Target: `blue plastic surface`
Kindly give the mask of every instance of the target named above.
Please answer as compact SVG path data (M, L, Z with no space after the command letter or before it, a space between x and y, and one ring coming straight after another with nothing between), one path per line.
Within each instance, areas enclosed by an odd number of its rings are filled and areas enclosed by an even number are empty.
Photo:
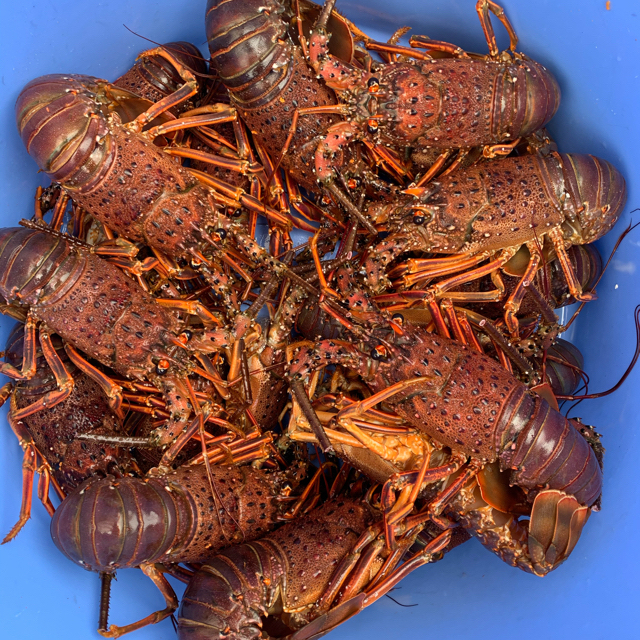
M435 564L416 571L392 594L400 603L418 605L403 609L386 597L332 633L333 640L437 637L450 639L512 637L524 640L580 638L584 640L638 637L638 557L636 541L640 527L640 493L637 489L640 452L640 367L613 396L582 403L577 412L605 436L605 480L602 512L593 514L574 553L563 566L542 580L507 566L473 540ZM528 0L502 0L520 39L519 49L553 70L564 93L559 111L549 127L563 151L596 154L614 163L628 179L628 206L616 228L598 246L605 257L630 219L639 220L640 186L636 165L640 149L638 111L640 104L640 3L636 0ZM16 131L13 107L19 91L29 80L47 73L85 73L114 80L132 64L137 53L149 44L124 29L123 24L154 41L190 40L205 50L204 1L183 3L143 0L93 2L38 0L27 3L5 3L0 28L1 65L0 100L0 225L11 226L32 214L34 186L49 181L36 175L37 167L25 151ZM8 640L97 638L98 577L72 564L55 549L49 535L49 517L34 495L32 518L14 542L0 548L0 636ZM583 353L593 392L609 388L626 368L636 344L632 310L640 301L639 229L626 240L598 288L599 300L587 305L570 336ZM338 0L338 8L371 35L385 40L395 28L411 24L414 32L458 44L471 51L486 52L486 46L474 8L476 0L366 0L361 3ZM22 452L6 421L6 407L0 417L0 537L10 529L19 514ZM125 624L163 606L161 595L138 570L121 571L113 589L111 622ZM136 639L170 640L176 637L169 620L135 633ZM14 322L2 316L0 320L0 346ZM506 45L505 31L494 21L501 45Z

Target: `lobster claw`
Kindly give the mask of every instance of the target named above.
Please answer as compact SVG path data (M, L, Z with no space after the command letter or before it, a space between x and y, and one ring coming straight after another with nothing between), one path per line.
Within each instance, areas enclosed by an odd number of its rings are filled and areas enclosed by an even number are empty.
M539 493L535 498L531 515L528 540L529 551L533 566L535 575L543 576L564 562L573 550L580 536L582 530L591 512L590 508L580 504L574 497L558 490L546 490Z

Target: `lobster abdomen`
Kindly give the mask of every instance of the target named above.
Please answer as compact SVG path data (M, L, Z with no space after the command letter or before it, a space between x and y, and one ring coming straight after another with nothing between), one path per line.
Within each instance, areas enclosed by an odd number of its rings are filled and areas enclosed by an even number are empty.
M85 250L74 249L72 242L40 231L22 228L0 229L0 268L4 275L0 283L0 293L8 303L19 302L30 305L34 317L42 321L64 339L90 356L124 374L143 377L156 369L152 358L168 355L173 359L182 357L165 339L165 334L178 332L176 316L162 307L116 267Z
M569 420L548 405L544 399L519 389L505 406L503 416L509 420L498 425L498 433L502 434L500 461L502 469L512 469L512 482L522 487L533 488L542 486L563 491L574 496L581 503L591 507L596 501L602 492L602 470L592 448L576 427L575 421Z

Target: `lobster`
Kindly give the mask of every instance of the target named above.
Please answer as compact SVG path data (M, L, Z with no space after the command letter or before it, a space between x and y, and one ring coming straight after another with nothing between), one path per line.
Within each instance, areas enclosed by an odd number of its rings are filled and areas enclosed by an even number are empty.
M317 147L315 153L315 171L317 179L324 185L332 184L342 165L344 149L356 140L367 138L379 147L433 149L443 152L417 184L424 185L445 165L453 149L464 149L454 164L461 162L472 147L484 146L484 156L508 154L522 138L544 126L557 111L561 92L551 73L538 63L516 52L517 36L500 6L487 0L478 0L477 9L490 51L487 57L470 55L454 45L421 37L411 37L410 45L429 50L424 55L412 49L391 44L378 44L364 38L366 48L394 57L391 61L382 64L371 61L365 68L344 62L331 54L328 49L330 34L327 30L327 19L335 4L335 0L326 0L321 14L311 32L309 43L309 65L339 97L339 108L331 110L343 114L345 120L330 127L325 138ZM507 29L510 39L509 52L499 52L488 11L495 14ZM402 62L395 59L396 54L417 58L416 62ZM432 56L430 52L444 53L453 57L443 59Z
M50 485L61 498L89 477L109 475L123 476L132 473L136 466L128 450L110 443L97 443L79 439L83 434L116 437L124 435L119 422L111 410L100 387L86 375L78 372L65 354L61 340L56 336L52 336L52 345L63 364L76 377L72 393L61 402L20 419L14 417L19 410L42 398L56 388L56 380L36 340L36 371L34 377L5 385L0 392L3 402L10 395L11 408L8 415L9 423L24 450L22 503L19 520L3 540L3 544L13 539L30 518L32 489L35 472L39 473L38 496L51 516L55 512L49 496ZM24 324L18 323L8 337L5 353L5 361L17 368L23 360Z
M530 258L519 283L504 304L506 325L513 335L517 334L518 324L515 316L527 286L538 270L542 261L539 245L545 238L550 241L562 268L571 295L577 300L592 300L595 294L584 292L572 268L566 249L567 245L592 243L611 229L623 210L626 200L626 184L621 174L607 161L593 156L570 154L553 154L548 157L528 156L498 159L456 172L425 188L410 189L391 203L373 203L368 210L368 215L390 234L368 251L362 269L364 279L374 292L380 292L389 284L385 274L386 267L404 252L417 250L456 255L433 263L433 271L448 275L468 268L465 273L442 280L431 287L432 296L471 301L479 297L470 292L451 292L453 288L488 274L494 274L514 256L523 244L529 249ZM415 262L427 274L429 264L427 260ZM503 299L502 284L493 294L495 300ZM487 293L481 293L480 300L488 300ZM486 265L474 266L490 258Z
M433 501L429 508L435 521L447 526L440 518L444 508L462 487L487 464L498 462L501 471L510 471L510 483L524 490L529 500L541 504L555 501L557 491L572 497L571 506L559 514L557 526L566 529L572 527L572 518L582 519L585 508L597 509L602 486L602 470L595 452L581 432L582 426L574 420L568 420L514 377L495 361L465 345L423 331L407 322L400 324L388 319L361 293L355 291L344 297L350 306L358 305L358 315L368 320L365 325L342 315L344 322L371 351L365 353L355 344L341 340L324 340L312 348L303 345L293 354L289 374L292 383L300 385L307 374L330 364L338 364L357 371L374 394L341 410L336 418L338 424L351 425L366 418L366 412L384 401L409 424L451 449L453 462L429 474L432 480L461 470L456 480Z
M91 253L91 248L71 236L22 228L0 229L0 267L3 273L0 283L0 293L10 307L26 307L25 346L21 369L5 362L0 365L0 372L18 380L30 379L35 373L35 341L37 324L41 323L39 337L43 353L56 378L57 388L14 413L14 419L19 420L45 407L49 407L69 397L74 386L73 378L51 344L51 333L58 333L65 342L65 349L74 365L90 377L104 390L115 413L122 419L122 387L86 360L77 349L128 378L147 380L163 392L170 416L165 426L153 434L152 442L160 447L172 443L163 462L167 464L195 431L203 410L191 391L188 375L196 369L186 350L207 353L218 348L206 343L206 331L199 336L193 335L171 310L164 307L115 267ZM197 415L191 430L181 434L193 408Z
M539 576L544 576L565 561L575 546L588 516L589 508L577 505L576 499L557 490L529 506L521 488L508 486L508 473L500 472L498 462L487 465L456 494L445 508L444 513L481 541L484 546L510 565ZM414 499L427 504L456 479L456 471L443 478L436 472L455 461L450 450L439 445L426 434L406 424L396 415L377 410L367 412L367 419L343 423L335 420L339 411L356 402L347 395L324 394L313 403L334 449L345 462L364 473L373 481L381 484L380 504L386 508L387 522L395 521L395 514ZM287 436L296 442L318 443L300 406L294 403ZM571 527L562 526L555 528L560 512L570 504L577 508ZM597 434L583 426L582 433L598 445ZM530 521L518 519L523 516L532 516ZM393 496L398 491L402 492L396 501ZM412 499L409 494L413 491L419 491ZM435 470L436 479L432 480L431 475Z
M402 556L399 552L383 559L372 512L362 501L345 498L330 500L313 512L256 541L230 548L209 560L193 576L183 597L178 617L178 639L183 640L211 640L221 638L232 640L283 637L300 640L319 637L377 600L413 569L442 557L440 552L450 544L451 532L441 534L394 571ZM405 525L407 530L402 539L402 551L408 550L419 532L418 526Z
M116 637L168 617L177 607L177 597L155 563L201 562L223 547L261 536L285 520L298 514L314 485L313 481L308 485L293 508L287 511L291 493L300 483L306 474L306 466L301 465L284 472L266 472L246 466L213 466L208 473L205 464L184 465L172 473L154 475L143 478L91 478L66 497L53 516L51 530L53 541L63 554L84 569L101 572L105 585L118 569L139 566L161 591L166 601L166 608L128 625L107 627L108 609L101 609L99 632L106 637ZM254 441L255 457L265 457L265 445L269 438L262 438ZM215 495L210 492L209 473L217 489Z
M198 181L188 170L178 165L165 153L147 140L185 126L181 121L167 122L142 133L142 128L170 106L191 95L196 91L194 77L163 49L155 52L169 58L187 80L181 89L153 105L132 120L123 124L121 106L127 107L132 95L104 81L86 76L49 75L32 81L22 91L16 104L18 129L29 153L52 180L59 182L74 201L123 238L135 242L143 242L153 249L161 262L168 262L163 257L182 259L196 266L211 288L222 297L228 307L238 309L238 302L233 298L228 276L216 265L213 256L250 280L250 276L238 265L225 241L233 238L244 253L240 260L256 261L278 273L288 272L288 268L270 255L233 220L224 215L219 209L228 205L237 209L246 206L286 227L290 224L289 218L257 201L240 190L228 188L210 176L205 178L224 192L211 190ZM204 114L197 123L227 122L234 117L224 109L220 112Z
M277 157L287 139L287 127L277 123L289 121L299 104L315 108L336 105L334 93L317 80L310 71L301 52L289 36L289 24L284 18L288 13L284 3L277 0L240 0L233 2L208 0L205 21L211 59L210 65L217 73L230 94L231 101L258 141L272 157ZM314 154L319 138L336 120L330 115L320 114L303 119L289 143L290 153L283 158L283 166L293 172L296 181L306 188L315 189L316 183L312 168ZM350 41L350 36L341 32L343 41Z

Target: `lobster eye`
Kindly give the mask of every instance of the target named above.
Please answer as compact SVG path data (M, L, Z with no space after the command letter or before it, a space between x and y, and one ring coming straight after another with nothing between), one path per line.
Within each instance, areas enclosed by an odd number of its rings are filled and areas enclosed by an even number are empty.
M367 83L368 89L370 93L375 93L378 91L380 84L378 79L374 77L370 77Z
M387 359L388 353L386 348L382 345L379 345L372 349L370 353L370 357L374 360L379 361L383 361Z
M160 359L156 365L156 373L159 375L163 375L167 373L169 369L170 365L169 361L164 359Z
M367 126L369 133L375 134L378 130L378 124L376 120L369 120Z
M179 338L180 342L184 344L188 343L191 339L193 334L190 330L186 329L180 334Z
M401 326L404 324L404 317L401 313L396 313L392 315L392 321Z
M212 235L213 235L215 239L216 237L221 241L223 241L227 236L228 235L226 230L222 228L219 228L214 231Z
M420 225L424 224L425 220L425 217L421 215L417 215L413 217L413 223L416 225Z
M352 177L347 181L347 185L349 189L354 190L358 188L361 184L361 179L356 177Z

